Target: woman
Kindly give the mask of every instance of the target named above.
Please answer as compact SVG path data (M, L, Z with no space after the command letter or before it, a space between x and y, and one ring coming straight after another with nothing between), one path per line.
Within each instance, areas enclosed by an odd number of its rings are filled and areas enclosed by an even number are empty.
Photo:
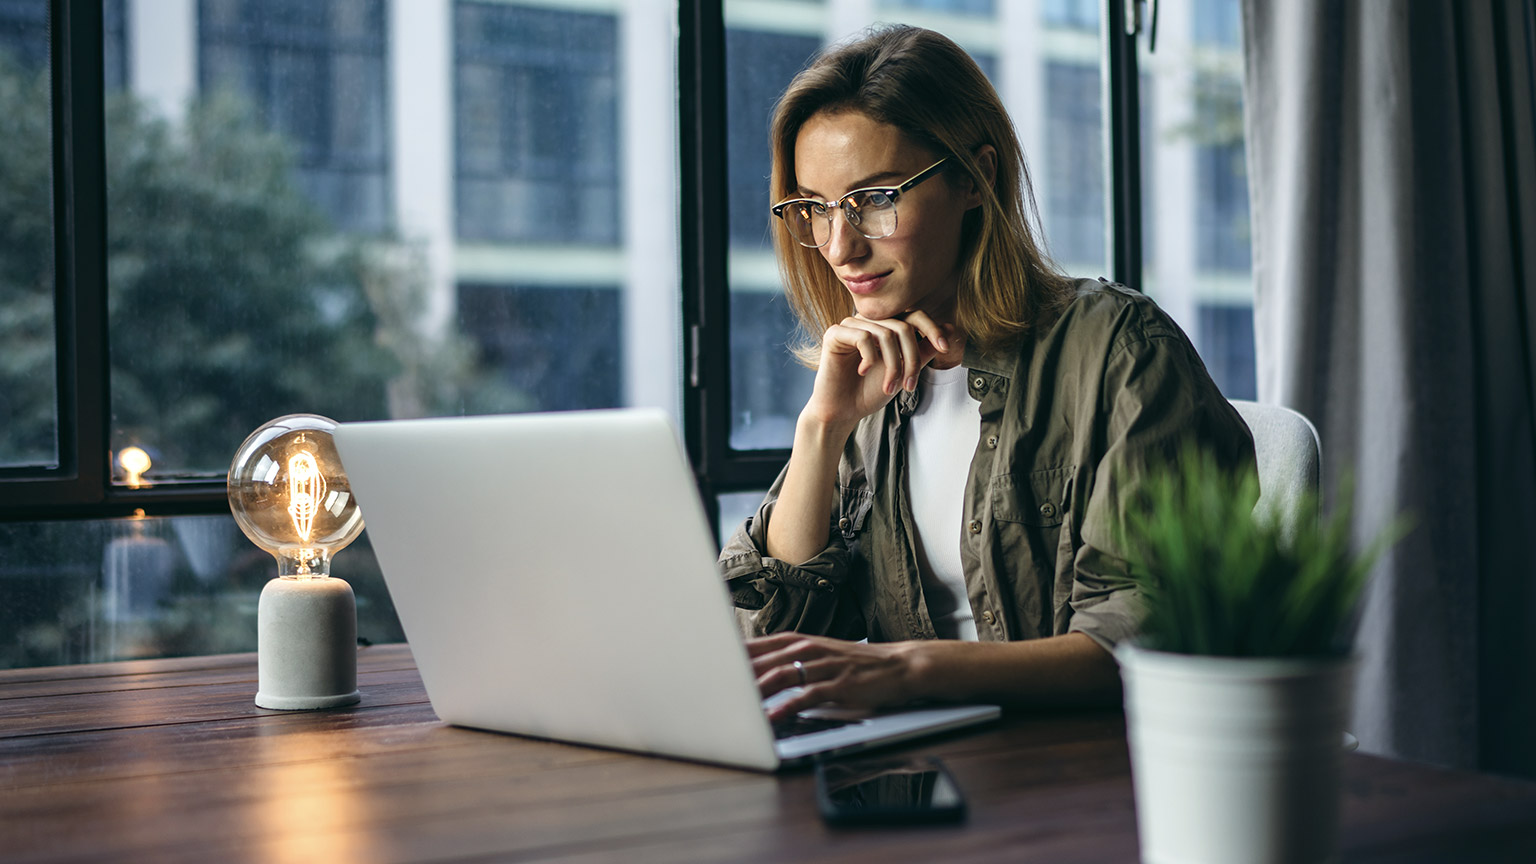
M892 26L824 53L794 79L776 107L772 128L775 242L788 296L807 333L820 335L800 353L816 370L813 392L798 419L791 458L757 513L737 531L721 554L722 571L758 637L748 643L764 697L797 685L804 689L775 708L774 719L824 701L874 707L924 700L985 701L1007 704L1114 703L1120 684L1110 649L1136 629L1138 607L1116 539L1124 524L1128 485L1193 437L1234 468L1253 461L1252 439L1178 327L1146 297L1102 281L1069 279L1053 270L1031 234L1029 180L1012 124L989 82L965 52L941 34Z

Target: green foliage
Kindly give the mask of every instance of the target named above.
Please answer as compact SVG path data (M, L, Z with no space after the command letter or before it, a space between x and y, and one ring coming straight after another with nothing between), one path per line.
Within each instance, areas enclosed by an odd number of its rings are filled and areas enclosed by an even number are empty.
M1350 651L1347 631L1369 573L1380 554L1401 535L1401 522L1384 532L1361 554L1351 548L1349 505L1341 505L1329 520L1299 524L1289 538L1279 519L1255 515L1252 507L1258 496L1258 477L1250 471L1235 473L1223 469L1209 453L1188 447L1176 464L1152 473L1141 489L1141 498L1128 521L1127 549L1146 609L1141 638L1148 648L1176 653L1244 657L1342 656Z
M285 139L261 129L249 108L231 96L219 95L192 104L181 127L174 129L131 96L118 94L108 103L108 270L114 418L120 437L157 446L162 464L215 473L225 469L230 455L249 431L274 416L299 411L321 413L342 420L385 416L385 383L397 366L374 342L374 318L357 278L355 244L334 236L317 210L295 185L292 155Z

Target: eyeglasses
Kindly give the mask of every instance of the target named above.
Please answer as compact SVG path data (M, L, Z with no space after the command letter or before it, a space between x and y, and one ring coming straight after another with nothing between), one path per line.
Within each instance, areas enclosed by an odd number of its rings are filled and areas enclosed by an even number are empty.
M841 210L848 223L868 239L879 239L891 236L897 229L896 202L899 196L941 171L947 160L947 156L896 187L871 187L853 190L836 200L823 202L812 199L791 199L772 206L771 212L782 220L792 237L804 247L821 248L830 241L833 209Z

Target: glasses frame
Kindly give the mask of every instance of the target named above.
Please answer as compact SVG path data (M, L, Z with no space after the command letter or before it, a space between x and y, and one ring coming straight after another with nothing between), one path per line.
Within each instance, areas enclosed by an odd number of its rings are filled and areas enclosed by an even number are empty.
M944 157L902 183L892 187L874 186L851 190L839 198L828 201L820 201L810 198L787 199L772 206L771 213L782 221L796 243L808 248L821 248L831 241L831 230L827 235L827 240L819 244L808 243L796 237L784 215L785 209L791 205L805 203L824 208L823 213L830 227L834 209L842 212L847 223L867 239L882 239L895 233L896 227L894 223L889 231L881 234L868 234L855 220L856 214L850 212L847 202L854 196L865 193L883 193L888 197L893 212L900 196L941 171L949 158Z

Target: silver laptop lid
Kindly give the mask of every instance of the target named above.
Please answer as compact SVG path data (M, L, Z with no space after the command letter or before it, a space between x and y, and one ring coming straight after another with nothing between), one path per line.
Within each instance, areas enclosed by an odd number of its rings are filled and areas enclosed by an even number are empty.
M667 415L657 409L620 410L342 424L334 436L393 601L435 710L446 723L768 770L779 763L727 593L714 565L716 550L681 447Z

